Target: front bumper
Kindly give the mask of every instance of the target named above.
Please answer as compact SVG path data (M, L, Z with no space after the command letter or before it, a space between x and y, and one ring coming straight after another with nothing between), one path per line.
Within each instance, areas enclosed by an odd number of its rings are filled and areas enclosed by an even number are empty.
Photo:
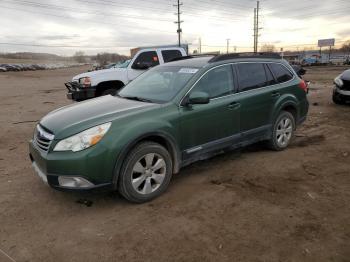
M96 88L94 87L87 88L83 86L77 82L69 82L65 83L65 85L67 88L68 89L67 98L76 101L80 101L96 97Z
M50 158L47 153L37 148L33 141L29 141L29 156L33 167L36 173L43 181L51 187L58 190L65 191L83 192L84 191L109 191L113 189L112 183L112 179L103 179L104 181L93 178L91 172L89 174L89 167L87 167L80 162L76 161L76 166L81 166L80 171L81 172L73 170L78 168L75 168L68 162L70 157L64 157L61 153L62 157L58 157ZM60 185L59 181L59 177L75 177L82 178L90 182L92 186L82 187L68 187ZM61 167L57 168L58 164ZM86 173L88 175L81 175Z
M350 90L343 90L337 87L335 87L334 90L334 92L341 96L342 98L346 99L350 99Z

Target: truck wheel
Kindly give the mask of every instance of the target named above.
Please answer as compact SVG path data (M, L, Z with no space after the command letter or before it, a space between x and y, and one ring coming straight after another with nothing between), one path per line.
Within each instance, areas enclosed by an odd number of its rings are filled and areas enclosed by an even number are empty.
M141 203L149 201L161 195L167 188L172 176L172 159L168 151L164 147L159 144L151 142L144 142L139 144L129 152L119 175L118 188L119 193L129 201L137 203Z
M108 95L112 95L112 96L116 94L117 90L115 89L108 89L104 91L103 91L101 95L102 96Z
M295 127L296 127L295 122L294 116L290 113L286 111L281 111L281 112L275 121L274 126L273 124L272 136L270 140L268 141L268 145L272 150L279 151L283 150L288 147L292 138L293 138Z

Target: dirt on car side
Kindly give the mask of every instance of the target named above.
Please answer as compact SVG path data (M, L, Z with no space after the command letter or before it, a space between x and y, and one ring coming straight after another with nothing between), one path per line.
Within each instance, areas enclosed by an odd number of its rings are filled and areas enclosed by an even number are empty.
M66 90L62 84L87 67L47 71L5 72L0 74L0 125L0 249L16 261L269 261L349 261L350 255L350 106L338 106L331 102L333 79L346 67L321 67L309 68L305 78L311 81L310 94L310 112L307 120L298 131L290 148L282 152L273 152L260 145L255 145L242 150L234 151L187 167L174 177L167 192L152 202L140 205L131 204L115 194L74 194L59 192L46 187L33 172L28 157L27 142L33 134L33 130L37 120L53 109L72 103L64 97ZM1 251L0 261L10 261Z

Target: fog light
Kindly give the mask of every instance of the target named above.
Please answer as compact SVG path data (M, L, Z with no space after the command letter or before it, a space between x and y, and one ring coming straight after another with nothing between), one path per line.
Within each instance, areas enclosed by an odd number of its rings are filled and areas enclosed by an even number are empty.
M93 184L87 180L83 178L79 177L73 177L59 176L58 179L59 185L63 187L76 188L85 188L93 186Z

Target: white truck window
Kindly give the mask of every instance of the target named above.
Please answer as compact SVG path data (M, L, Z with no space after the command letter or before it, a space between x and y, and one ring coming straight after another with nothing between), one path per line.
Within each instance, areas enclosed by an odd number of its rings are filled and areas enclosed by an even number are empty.
M166 63L170 61L175 58L182 57L182 53L178 50L165 50L161 51L163 58L164 62Z
M134 65L141 64L147 65L148 67L152 67L158 65L159 65L159 59L157 53L154 51L147 51L140 53L136 59L135 58Z

